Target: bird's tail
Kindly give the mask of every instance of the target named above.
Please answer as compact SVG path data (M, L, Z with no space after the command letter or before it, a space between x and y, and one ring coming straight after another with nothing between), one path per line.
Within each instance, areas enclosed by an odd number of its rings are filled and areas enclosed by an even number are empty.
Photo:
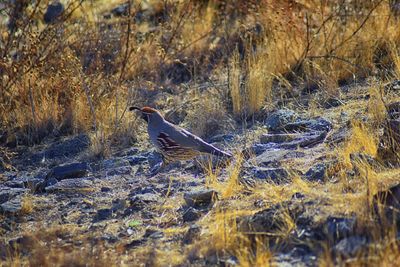
M214 146L210 144L204 144L201 152L208 153L214 155L218 157L232 158L232 154L228 152L223 151Z

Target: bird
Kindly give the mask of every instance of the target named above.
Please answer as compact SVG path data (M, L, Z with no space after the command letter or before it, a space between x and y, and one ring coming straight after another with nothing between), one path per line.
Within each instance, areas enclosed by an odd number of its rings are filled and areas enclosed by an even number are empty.
M232 154L221 150L205 141L201 138L182 128L166 120L159 111L153 108L146 106L142 108L135 106L131 106L128 110L133 111L137 110L141 112L141 117L146 121L148 125L147 129L150 140L160 153L161 153L163 160L158 168L152 171L152 176L164 169L170 163L178 161L190 160L201 154L209 154L228 159L232 158Z

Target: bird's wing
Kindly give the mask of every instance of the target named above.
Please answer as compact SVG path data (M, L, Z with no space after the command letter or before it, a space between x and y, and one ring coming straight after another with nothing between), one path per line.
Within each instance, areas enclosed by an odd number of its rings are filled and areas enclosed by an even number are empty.
M170 124L174 128L173 135L170 135L172 139L176 140L177 143L183 147L185 147L197 150L201 152L207 153L214 154L218 156L226 156L230 157L231 155L228 153L224 152L220 150L214 146L206 142L202 139L199 137L180 127Z

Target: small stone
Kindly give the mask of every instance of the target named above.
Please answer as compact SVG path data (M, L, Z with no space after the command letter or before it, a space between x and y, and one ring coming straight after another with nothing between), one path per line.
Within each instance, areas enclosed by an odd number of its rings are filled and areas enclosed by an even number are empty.
M364 247L368 245L368 242L366 237L362 236L350 236L352 237L345 238L338 242L334 247L334 251L342 256L346 258L355 257Z
M296 121L299 117L298 114L291 110L285 110L281 109L283 110L278 110L269 115L265 121L266 126L269 131L274 132L278 130L287 123Z
M126 158L132 167L133 166L134 166L142 163L148 160L147 159L145 156L141 155L136 155L134 156L130 156L126 157Z
M132 172L132 168L129 166L125 166L121 167L109 170L106 175L108 176L123 175L128 175Z
M68 191L72 191L87 190L93 188L93 182L89 180L83 179L66 179L61 181L60 181L53 185L45 187L45 191L47 192Z
M199 190L185 193L184 195L184 199L187 205L192 207L207 206L214 202L217 197L218 197L218 193L214 190L210 189L207 189L203 190Z
M108 187L101 187L101 192L110 192L112 189Z
M251 172L251 174L255 179L264 180L270 180L278 184L290 182L289 175L288 171L286 169L282 168L274 168L258 167L254 167Z
M185 234L183 240L184 243L187 244L192 243L195 239L199 237L201 230L200 226L199 226L195 224L193 225L191 225L188 230Z
M21 212L22 208L22 201L20 196L18 196L0 205L0 212L8 214L17 214Z
M112 209L107 208L105 209L99 209L97 212L96 216L94 217L93 222L97 222L111 218L113 213L112 210Z
M64 11L64 7L62 3L58 2L54 2L56 3L49 4L46 11L44 15L44 19L45 23L49 24L54 22L61 16Z
M190 207L184 212L183 217L183 221L186 222L190 222L196 220L201 217L201 212L192 207Z
M356 224L356 219L354 218L338 217L328 217L328 218L324 225L325 232L328 236L329 237L334 239L332 240L340 240L346 237L351 235L354 231Z
M216 135L212 137L209 139L209 143L227 142L232 142L234 139L234 135L230 134L219 134L221 135Z
M325 163L318 163L313 166L305 173L304 178L309 181L323 181L326 179L327 171L327 164Z
M17 188L4 187L0 187L0 204L4 203L19 195L28 191L27 189Z
M75 163L58 166L54 168L47 174L46 179L54 178L58 180L58 181L69 178L79 178L84 176L88 174L89 170L88 164L85 162L81 163Z
M298 138L298 134L289 134L283 133L285 134L265 134L260 137L260 143L264 144L269 143L280 143L292 141Z

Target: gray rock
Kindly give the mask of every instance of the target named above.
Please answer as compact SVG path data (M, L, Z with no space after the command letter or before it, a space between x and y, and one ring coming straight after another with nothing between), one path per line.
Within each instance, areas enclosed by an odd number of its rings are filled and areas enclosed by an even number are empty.
M201 230L200 226L194 224L192 225L191 225L185 234L183 240L184 243L187 244L191 243L197 238L200 236Z
M305 153L304 152L288 150L289 149L271 149L273 150L268 150L264 152L255 159L258 166L267 167L276 167L280 166L280 162L285 159L297 158L304 157Z
M21 212L22 208L22 200L20 196L18 196L0 205L0 212L8 214L17 214Z
M323 225L324 231L327 236L335 241L340 240L353 234L354 231L356 226L356 219L354 218L340 217L328 217L326 221Z
M47 180L51 178L55 178L58 181L65 179L72 178L79 178L87 175L89 171L88 163L84 162L82 163L75 163L58 166L54 168L47 174L46 179Z
M384 88L385 92L394 91L400 91L400 80L396 80L386 85L385 86Z
M160 198L157 194L151 193L142 193L144 194L139 194L133 195L130 201L131 203L131 205L145 204L155 202L157 202Z
M289 175L288 171L286 169L282 168L275 168L257 167L253 167L250 172L252 176L256 179L261 180L268 180L273 182L277 184L287 183L290 182Z
M354 257L364 248L368 245L368 242L366 237L362 236L350 236L352 237L345 238L338 242L334 247L334 252L341 255L343 257L347 258Z
M59 159L72 158L88 148L90 144L90 138L86 135L83 134L67 138L59 142L53 144L48 148L44 151L39 152L34 154L30 157L24 160L24 163L32 163L34 164L48 160Z
M321 163L318 163L314 165L307 171L303 177L307 180L310 181L324 181L327 177L327 170L328 168L327 163L323 163L325 162Z
M234 139L234 135L230 134L219 134L221 135L216 135L212 137L208 140L209 142L209 143L226 142L232 142Z
M60 181L53 185L45 187L45 191L48 192L67 191L73 191L88 190L93 188L93 183L91 180L83 179L65 179Z
M302 133L282 134L269 134L261 136L260 141L262 143L274 143L277 144L272 147L275 149L295 149L299 147L311 147L323 142L327 135L327 131L313 131L311 132Z
M292 140L298 139L299 135L300 134L296 134L284 133L282 134L263 134L260 138L260 143L262 144L271 143L280 143L294 141Z
M190 222L196 220L201 217L201 212L196 209L192 207L189 207L184 213L182 218L184 222Z
M323 118L318 118L314 119L306 119L298 120L294 122L287 123L287 124L278 129L278 131L283 132L299 132L310 131L329 132L332 128L332 123L327 120Z
M133 169L129 166L124 166L117 168L109 170L108 170L106 175L108 176L123 175L127 175L131 174L132 170Z
M4 185L9 187L18 188L25 188L30 189L35 192L38 186L43 180L44 179L33 177L19 177L19 178L9 181L5 182Z
M382 208L384 212L385 219L390 221L394 219L400 223L400 183L398 184L393 186L386 190L379 191L378 193L373 196L373 205L376 212L376 214L381 214L381 210Z
M14 198L15 197L20 195L30 190L19 188L1 187L0 188L0 204L4 203Z
M184 193L184 199L187 205L193 207L202 207L207 206L214 202L218 197L218 193L214 190L210 189L207 189L203 190L198 190L190 192Z
M108 219L112 217L113 213L112 209L106 208L104 209L100 209L98 210L96 215L93 219L93 222L97 222L102 221Z
M281 109L283 110L278 110L269 115L265 121L266 126L269 131L274 132L278 130L288 123L296 121L299 117L297 113L291 110L287 110Z
M129 163L132 167L133 166L143 163L147 161L147 157L146 157L142 155L133 155L135 156L130 156L126 157L126 161L127 159Z
M64 11L64 7L62 3L58 2L54 2L56 3L49 4L46 11L44 15L44 22L48 24L56 22L59 17L61 16Z
M129 166L131 165L129 161L130 160L128 160L124 158L111 158L113 159L108 159L103 161L101 165L101 167L108 170L113 169L115 169L121 167Z

